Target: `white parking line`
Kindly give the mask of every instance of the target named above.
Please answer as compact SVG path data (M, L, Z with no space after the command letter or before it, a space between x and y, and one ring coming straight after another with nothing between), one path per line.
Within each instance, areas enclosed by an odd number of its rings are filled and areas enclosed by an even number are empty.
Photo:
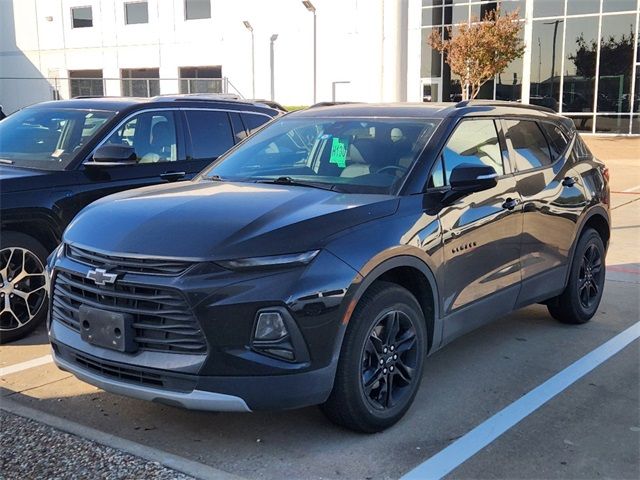
M23 362L5 367L0 368L0 377L18 372L43 365L52 362L52 357L49 353L47 355Z
M640 190L640 185L633 187L622 190L626 193L633 192Z
M584 356L490 418L403 476L400 480L429 480L442 478L488 445L504 433L575 382L640 337L640 322L637 322L599 347Z

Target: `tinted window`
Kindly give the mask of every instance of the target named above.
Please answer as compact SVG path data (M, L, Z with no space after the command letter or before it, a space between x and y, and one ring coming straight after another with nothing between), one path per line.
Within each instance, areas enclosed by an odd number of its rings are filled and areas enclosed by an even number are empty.
M500 176L505 174L496 127L493 120L465 120L458 125L443 150L444 167L445 173L444 179L434 177L432 183L435 187L443 180L447 185L452 170L457 166L463 163L493 167ZM436 169L433 175L442 175Z
M71 9L72 17L72 28L80 28L91 27L93 26L92 17L92 7L88 6L89 7L76 7Z
M550 148L553 162L554 161L559 158L564 152L568 144L568 141L566 137L559 127L550 123L542 122L540 125L546 133Z
M240 114L236 113L229 113L230 116L234 133L235 142L237 143L247 137L247 133L243 124L240 117Z
M505 136L508 144L510 144L515 154L516 165L519 172L552 164L549 152L549 147L545 138L536 121L529 121L505 120L506 131Z
M155 163L177 160L177 139L174 116L174 112L144 112L129 119L107 139L106 144L122 144L134 147L139 163Z
M211 111L187 110L185 112L187 117L192 143L192 156L196 159L215 159L234 145L233 135L227 112Z
M211 9L210 0L185 0L185 20L204 19L211 17Z
M144 1L143 2L127 3L125 5L125 24L144 24L148 23L148 2Z
M0 158L15 163L16 165L51 170L62 170L74 157L78 152L114 114L112 112L79 110L71 109L27 108L10 115L0 122Z
M248 114L243 113L242 118L247 130L251 133L260 127L271 119L270 117L264 115Z

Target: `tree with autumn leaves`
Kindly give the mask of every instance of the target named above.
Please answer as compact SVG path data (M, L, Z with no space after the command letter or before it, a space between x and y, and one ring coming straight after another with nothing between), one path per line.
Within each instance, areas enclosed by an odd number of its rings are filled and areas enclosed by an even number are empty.
M459 26L455 36L452 33L452 27L447 27L448 39L443 39L441 29L434 29L428 39L429 45L444 55L445 62L449 65L452 73L460 77L462 86L462 100L475 99L482 85L504 71L512 61L522 56L524 52L524 44L520 36L523 25L518 21L519 15L517 11L503 15L498 9L487 12L481 22L477 17L472 19L469 24Z

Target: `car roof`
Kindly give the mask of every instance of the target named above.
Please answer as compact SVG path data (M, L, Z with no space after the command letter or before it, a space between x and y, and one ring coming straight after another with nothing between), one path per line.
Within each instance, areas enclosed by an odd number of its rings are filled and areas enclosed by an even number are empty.
M44 102L33 105L27 108L85 109L92 110L100 110L117 112L140 105L167 106L176 106L176 102L181 106L204 107L208 106L225 107L234 110L241 110L246 107L253 111L258 111L274 116L280 115L282 112L262 103L240 99L230 96L211 94L178 94L174 95L162 95L148 98L134 97L78 97L67 100L60 100Z
M560 117L550 109L534 105L521 104L517 102L472 100L474 101L431 103L381 103L377 104L363 103L334 103L326 102L312 106L308 109L294 112L287 115L291 117L333 117L337 116L368 117L389 117L428 118L441 119L454 117L471 116L481 114L506 115L518 114L548 117Z

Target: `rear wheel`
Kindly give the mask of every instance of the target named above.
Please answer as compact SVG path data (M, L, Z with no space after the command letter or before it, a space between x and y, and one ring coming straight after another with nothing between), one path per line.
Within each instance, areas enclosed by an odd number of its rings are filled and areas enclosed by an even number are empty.
M605 278L605 249L601 238L595 230L587 228L581 237L575 251L568 283L566 288L562 294L548 301L547 306L550 313L554 318L564 323L575 324L585 323L591 319L596 312L602 297Z
M46 277L45 268L47 253L43 246L30 236L14 232L3 232L0 241L0 343L6 343L23 337L36 328L45 319L47 307Z
M393 283L377 282L365 293L351 319L344 340L333 390L327 402L321 407L327 417L335 423L355 431L370 433L381 431L397 422L405 413L413 402L421 380L426 349L426 331L424 318L419 303L409 291Z

